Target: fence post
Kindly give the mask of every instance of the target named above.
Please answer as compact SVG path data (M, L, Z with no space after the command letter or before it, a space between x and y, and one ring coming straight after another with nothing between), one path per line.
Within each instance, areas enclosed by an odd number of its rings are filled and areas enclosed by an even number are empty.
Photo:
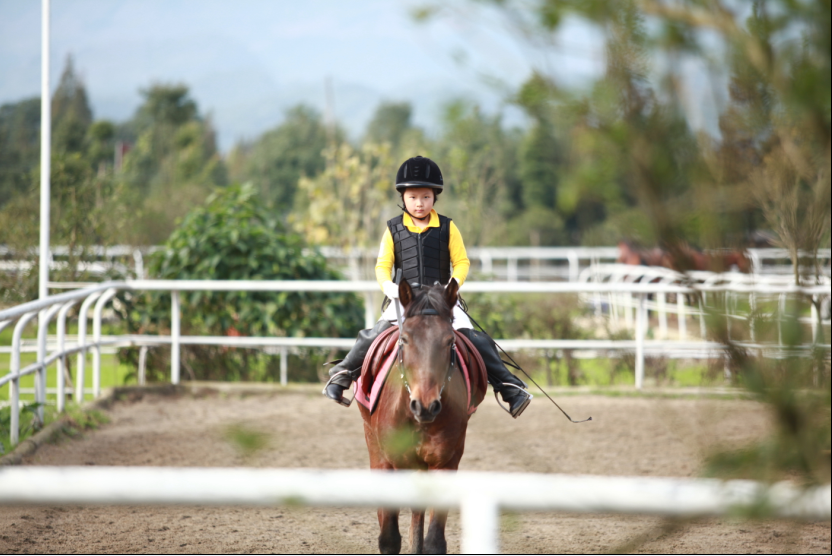
M101 337L101 324L103 308L106 304L118 291L111 288L104 293L98 300L94 309L93 328L93 398L99 397L101 388L101 351L100 347Z
M374 292L365 292L364 296L365 298L365 328L372 329L375 325L377 319L374 304L374 297L373 299Z
M288 383L288 347L280 347L280 384L285 387Z
M90 305L98 299L102 292L96 292L87 297L83 302L79 311L78 334L78 346L81 347L77 357L76 384L76 403L82 403L84 399L85 373L86 349L85 345L86 341L87 313Z
M518 281L518 261L516 257L509 256L507 260L507 281L512 282Z
M171 383L175 385L180 383L180 305L179 292L175 290L171 292L172 305L171 310Z
M19 382L20 362L20 354L22 338L22 333L26 326L37 314L36 312L31 312L25 314L20 318L13 331L11 364L10 373L14 377L10 382L10 442L13 447L19 442L19 436L20 386Z
M67 369L66 360L66 355L62 355L57 362L57 408L60 413L65 410L65 391L66 385L65 380ZM62 353L65 349L66 319L67 313L71 307L73 307L77 301L70 301L62 306L58 314L57 330L58 352Z
M38 318L38 343L37 362L42 364L35 374L35 401L40 404L37 409L38 419L42 425L44 422L44 407L46 400L47 368L43 362L46 360L48 327L49 323L59 309L60 305L53 305L51 308L40 311Z
M636 321L636 348L635 371L635 387L639 390L643 389L644 375L644 340L646 331L645 314L645 298L644 294L638 294L638 299Z
M461 554L497 554L499 550L498 538L499 530L499 506L491 499L482 495L469 495L461 501Z
M144 386L146 383L146 358L148 350L148 346L142 346L139 351L138 366L138 378L137 378L139 386Z
M571 250L567 254L567 258L569 265L569 282L577 282L579 275L579 260L576 252Z
M144 278L143 255L139 249L135 249L133 252L133 256L135 264L135 271L136 279L143 280Z

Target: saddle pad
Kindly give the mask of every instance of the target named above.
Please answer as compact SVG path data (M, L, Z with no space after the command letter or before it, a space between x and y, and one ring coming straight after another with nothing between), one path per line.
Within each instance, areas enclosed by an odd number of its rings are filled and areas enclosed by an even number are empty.
M396 364L398 353L398 327L394 326L384 331L372 344L363 363L361 374L354 384L355 400L373 413L390 370ZM467 338L455 331L457 359L466 384L468 405L468 414L473 413L484 398L488 382L484 364L479 354Z

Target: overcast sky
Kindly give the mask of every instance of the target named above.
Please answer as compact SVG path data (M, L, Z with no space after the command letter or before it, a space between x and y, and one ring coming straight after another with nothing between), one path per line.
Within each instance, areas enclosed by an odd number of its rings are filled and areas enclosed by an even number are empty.
M279 123L285 108L303 101L324 111L324 81L331 77L335 95L335 115L354 136L360 133L380 100L409 100L414 106L416 123L432 130L439 124L440 107L451 98L467 97L490 112L505 110L508 122L523 121L517 110L505 107L505 96L529 76L532 66L540 61L535 52L511 34L498 15L461 0L455 13L421 25L411 17L413 7L426 3L415 0L278 0L52 0L52 90L69 53L74 56L77 71L84 77L96 118L127 119L140 102L139 89L155 82L183 82L189 85L203 112L210 112L219 130L221 146L226 149L239 138L251 138ZM40 0L0 0L0 104L40 95ZM577 24L566 29L563 43L579 46L556 56L557 71L564 82L577 84L600 71L604 60L593 49L592 31Z

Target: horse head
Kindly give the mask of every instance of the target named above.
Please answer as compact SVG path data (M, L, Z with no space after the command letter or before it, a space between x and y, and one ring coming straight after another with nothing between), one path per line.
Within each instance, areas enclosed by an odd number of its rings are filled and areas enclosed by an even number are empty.
M403 375L410 392L410 411L419 423L432 423L442 410L442 394L451 376L452 352L454 348L455 336L452 324L453 310L458 298L459 284L453 277L447 285L423 286L414 290L404 279L399 286L399 298L405 310L405 319L401 331Z

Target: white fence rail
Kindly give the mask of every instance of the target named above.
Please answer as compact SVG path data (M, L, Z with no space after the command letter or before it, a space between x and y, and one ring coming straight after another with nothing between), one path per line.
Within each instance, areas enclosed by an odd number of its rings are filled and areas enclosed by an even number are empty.
M468 249L469 258L474 265L473 272L479 276L508 281L529 280L562 280L575 281L582 270L588 266L615 261L620 253L617 247L575 247L477 247ZM137 279L145 278L144 256L165 248L160 246L135 247L122 245L118 246L94 246L85 248L83 252L86 260L79 262L77 270L95 275L100 275L111 269L116 269ZM376 249L365 250L355 249L348 251L332 247L321 247L320 252L333 264L342 268L351 279L371 278L372 272L366 271L374 266L377 253ZM792 268L788 250L776 248L746 249L751 262L753 274L792 274ZM0 244L0 272L27 270L33 266L31 253L15 253ZM67 246L52 246L49 256L51 269L64 268L67 264L64 259L70 254ZM829 249L821 249L818 253L822 270L829 276L832 254Z
M682 517L718 516L744 511L769 511L771 516L828 521L832 507L832 491L828 485L804 490L783 482L769 487L755 482L691 479L459 472L402 472L259 469L120 467L9 467L0 470L0 504L168 504L273 506L283 504L301 504L317 506L348 506L461 509L462 553L499 553L499 511L507 510L653 514Z
M339 338L182 337L180 322L180 291L227 291L376 292L378 287L374 281L257 281L137 280L125 282L109 282L61 294L0 311L0 330L14 324L11 347L3 351L11 352L10 372L0 379L0 387L8 383L10 390L11 426L10 439L13 446L19 439L20 378L29 375L35 376L35 401L46 404L47 368L54 363L57 367L57 404L59 412L64 410L66 390L66 357L76 353L75 401L84 401L86 353L92 351L92 395L99 396L101 389L101 352L103 347L171 345L171 383L180 383L180 354L182 345L194 344L278 348L281 354L281 382L286 382L286 350L292 347L350 347L354 340ZM706 283L689 286L675 284L622 282L618 283L556 282L466 282L464 292L509 292L599 295L633 295L637 300L635 340L629 341L585 340L500 340L505 349L539 349L630 350L635 352L635 387L643 388L646 353L700 357L716 356L724 347L710 342L690 342L648 341L646 337L647 323L646 296L673 294L680 298L686 294L728 292L751 294L793 294L829 296L828 286L799 287L792 284L750 283ZM102 336L102 310L119 290L171 291L171 336L129 335L110 337ZM22 335L27 324L38 317L37 362L21 367ZM66 331L66 314L80 302L76 342L68 342ZM776 357L782 355L782 345L751 342L746 346ZM48 353L48 324L57 316L57 335L52 353ZM91 342L87 335L88 314L93 308L93 325ZM805 345L804 352L819 347L829 350L829 345ZM375 315L368 311L369 326L375 321ZM43 405L38 408L38 418L43 419Z

